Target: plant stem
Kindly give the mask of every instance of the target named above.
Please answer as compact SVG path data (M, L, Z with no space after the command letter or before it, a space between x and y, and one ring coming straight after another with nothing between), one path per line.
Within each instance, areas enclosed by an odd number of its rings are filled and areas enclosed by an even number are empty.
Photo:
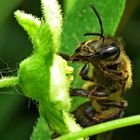
M107 122L93 126L89 127L79 131L72 133L70 133L66 135L61 136L55 139L56 140L65 140L72 139L74 140L82 137L86 137L97 134L107 131L108 131L119 128L128 126L138 124L140 124L140 115L136 115L134 116L128 117L115 120Z
M12 77L5 77L1 79L0 80L0 88L9 87L13 87L17 85L18 85L18 79L19 81L18 77L14 76L10 76Z

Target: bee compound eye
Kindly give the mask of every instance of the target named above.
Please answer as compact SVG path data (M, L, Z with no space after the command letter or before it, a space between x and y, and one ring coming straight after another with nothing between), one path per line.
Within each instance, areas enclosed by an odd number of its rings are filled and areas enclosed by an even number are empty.
M99 52L99 56L102 60L103 59L109 58L113 56L116 58L120 53L120 49L118 47L114 46L110 46L102 48Z

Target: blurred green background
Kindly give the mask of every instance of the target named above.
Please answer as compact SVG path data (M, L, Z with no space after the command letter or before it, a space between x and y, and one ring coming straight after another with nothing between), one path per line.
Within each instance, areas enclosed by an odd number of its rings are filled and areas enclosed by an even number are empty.
M14 17L13 12L18 9L26 11L27 13L31 13L36 16L41 17L40 6L40 0L0 0L0 76L16 75L19 63L24 59L31 54L32 50L32 45L28 37L21 27L19 26ZM15 87L14 89L0 89L0 140L28 140L32 132L33 126L35 123L38 116L37 104L36 102L22 96L20 88ZM140 49L140 0L127 0L127 4L125 12L118 30L117 35L122 36L126 43L126 49L127 53L132 61L133 77L133 87L127 92L126 97L129 101L129 105L126 111L125 116L135 115L136 114L140 114L140 92L139 94L140 88ZM123 139L132 140L140 139L140 126L136 125L138 126L133 126L116 130L114 132L113 139L116 140L125 140ZM70 9L74 1L69 0L60 0L60 4L62 4L63 10L65 13ZM19 95L11 95L17 92ZM11 93L10 95L7 93Z

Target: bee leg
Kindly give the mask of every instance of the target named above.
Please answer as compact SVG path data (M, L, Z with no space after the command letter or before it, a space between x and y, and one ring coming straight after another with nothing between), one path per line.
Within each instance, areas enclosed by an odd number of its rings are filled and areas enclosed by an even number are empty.
M92 81L94 81L88 76L89 68L89 64L85 64L83 68L81 69L80 73L79 73L83 80Z
M72 61L70 59L70 56L66 54L62 53L59 52L58 55L62 57L64 59L68 61Z
M87 98L89 94L89 92L83 89L74 89L70 88L70 95L73 96L79 96Z
M95 91L93 92L95 93L87 91L83 89L74 89L70 88L70 96L79 96L91 99L102 100L104 100L108 98L108 96L105 92L101 92Z
M91 97L108 97L109 95L104 91L93 90L93 92L92 90L89 96L89 97L93 98Z

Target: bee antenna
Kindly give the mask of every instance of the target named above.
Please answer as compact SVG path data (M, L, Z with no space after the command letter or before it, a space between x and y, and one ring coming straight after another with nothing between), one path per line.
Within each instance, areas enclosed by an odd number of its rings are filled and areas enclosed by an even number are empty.
M93 11L96 15L100 25L100 33L85 33L84 36L90 35L94 35L99 36L102 38L103 38L104 41L104 31L102 21L100 16L98 12L94 6L92 2L91 1L90 5Z

